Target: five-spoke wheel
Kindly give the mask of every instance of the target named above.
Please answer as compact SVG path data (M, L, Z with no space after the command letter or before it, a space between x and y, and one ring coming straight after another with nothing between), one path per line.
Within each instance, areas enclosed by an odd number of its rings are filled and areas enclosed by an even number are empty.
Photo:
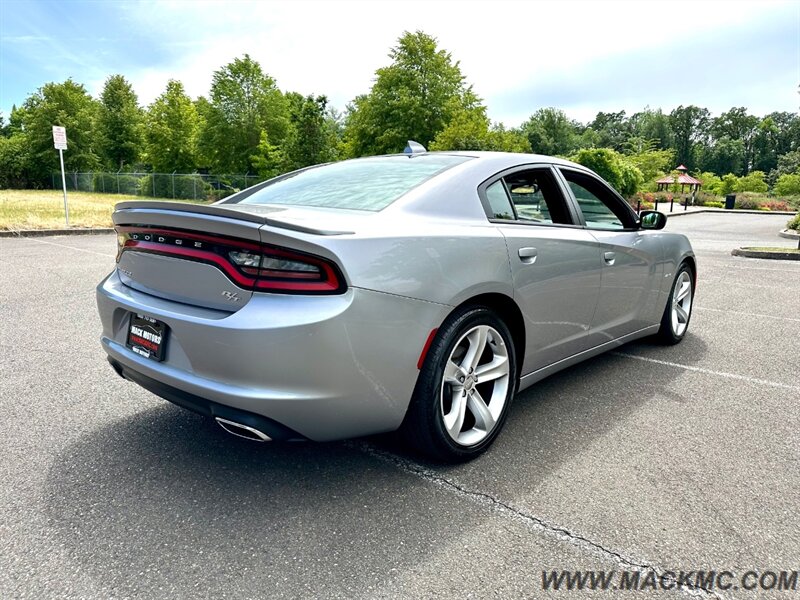
M496 437L504 422L516 388L516 363L513 339L507 325L490 309L482 307L468 307L454 313L440 327L423 365L409 410L401 430L408 441L417 449L430 456L446 460L464 460L476 456L487 448Z
M687 331L691 315L694 292L694 279L691 267L684 262L678 270L671 289L668 301L663 314L660 327L657 336L664 344L676 344L682 340Z
M446 364L440 392L440 404L445 427L451 438L460 445L469 446L479 442L492 432L505 406L510 376L508 350L499 331L487 325L477 325L462 335L451 352Z

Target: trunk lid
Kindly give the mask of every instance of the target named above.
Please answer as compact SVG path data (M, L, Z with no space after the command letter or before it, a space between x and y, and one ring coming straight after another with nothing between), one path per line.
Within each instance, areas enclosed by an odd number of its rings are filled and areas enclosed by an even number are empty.
M113 222L125 247L118 260L118 275L125 285L154 296L189 304L233 312L244 307L254 292L242 286L241 275L225 258L229 251L256 252L263 236L261 230L265 226L284 230L281 240L291 240L293 232L318 236L344 235L353 231L345 226L345 221L352 225L355 217L370 216L359 211L349 211L249 205L201 205L163 201L119 202L113 215ZM342 216L342 212L355 214Z

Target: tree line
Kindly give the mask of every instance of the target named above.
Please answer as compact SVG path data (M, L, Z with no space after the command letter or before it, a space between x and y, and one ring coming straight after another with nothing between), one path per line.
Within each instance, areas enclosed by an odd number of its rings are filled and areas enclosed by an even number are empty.
M327 96L282 91L256 60L246 54L214 72L208 97L190 98L181 82L171 79L163 92L148 107L141 106L132 85L121 73L109 76L98 98L93 98L82 84L72 80L47 83L31 95L5 119L0 113L0 187L49 187L52 172L59 169L57 153L52 148L51 125L66 126L70 145L64 161L68 171L137 171L226 174L256 174L265 178L309 165L360 156L400 152L411 138L434 150L493 150L565 156L594 168L625 196L653 187L655 179L681 163L719 188L727 175L727 187L749 185L800 194L800 119L796 113L774 112L764 116L751 115L745 107L735 107L715 117L705 107L679 106L668 113L651 107L627 116L626 112L599 112L588 124L571 119L558 107L537 108L521 126L508 129L489 120L486 106L466 80L457 61L430 36L420 31L403 35L389 52L390 64L377 70L371 91L353 99L342 114L328 104Z

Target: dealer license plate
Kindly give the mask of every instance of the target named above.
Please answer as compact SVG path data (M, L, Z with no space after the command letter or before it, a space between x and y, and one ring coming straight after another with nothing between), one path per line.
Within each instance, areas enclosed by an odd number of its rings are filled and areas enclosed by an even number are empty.
M144 315L138 314L132 314L131 316L126 345L134 352L144 357L158 361L162 361L164 357L168 328L164 323Z

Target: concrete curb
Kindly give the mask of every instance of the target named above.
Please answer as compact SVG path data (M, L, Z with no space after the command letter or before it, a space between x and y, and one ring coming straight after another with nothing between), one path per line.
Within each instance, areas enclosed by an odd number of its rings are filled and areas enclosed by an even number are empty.
M52 236L75 235L90 235L114 233L114 228L76 228L74 229L52 229L30 230L22 230L0 231L0 238L23 237L39 237Z
M751 258L769 259L778 260L795 260L800 261L800 253L781 252L777 251L775 252L770 252L751 250L744 248L736 248L732 250L731 254L735 256L739 256Z
M797 212L781 211L770 211L748 210L740 210L738 209L730 210L714 208L703 208L699 209L669 213L664 213L667 217L678 216L683 216L691 214L709 213L730 214L749 214L794 216Z
M787 229L782 229L778 234L780 237L788 239L798 240L800 237L800 231L793 230Z

